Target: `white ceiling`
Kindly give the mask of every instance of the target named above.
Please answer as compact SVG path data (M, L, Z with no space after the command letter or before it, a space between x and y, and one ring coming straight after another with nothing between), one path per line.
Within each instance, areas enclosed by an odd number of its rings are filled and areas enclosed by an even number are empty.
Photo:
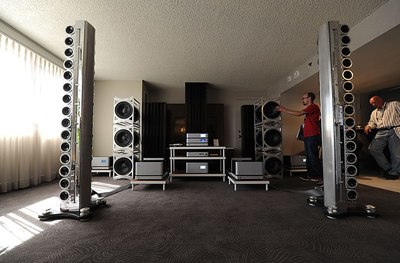
M317 35L320 25L331 20L337 20L352 27L367 17L389 0L382 0L252 0L131 0L1 0L0 11L0 19L27 36L57 56L63 59L65 32L66 26L74 24L76 20L86 20L96 28L95 80L146 80L153 86L161 88L183 88L186 81L202 81L210 83L219 88L258 90L264 90L286 76L290 72L317 53Z

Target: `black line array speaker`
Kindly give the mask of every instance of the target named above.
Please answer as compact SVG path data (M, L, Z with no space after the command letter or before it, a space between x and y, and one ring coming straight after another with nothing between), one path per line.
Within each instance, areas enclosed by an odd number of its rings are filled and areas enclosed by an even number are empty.
M200 82L185 82L185 91L186 117L186 133L202 133L207 132L207 89L208 83Z
M354 117L355 111L352 79L354 74L350 69L352 65L350 57L351 52L348 46L350 42L349 31L349 27L336 21L331 21L321 26L318 37L319 72L321 105L322 143L324 174L324 201L325 211L328 217L333 217L351 212L351 215L355 213L357 206L358 193L356 189L357 185L357 180L354 176L358 173L356 164L357 160L356 150L357 146L355 142L356 133L354 129L355 121ZM375 213L375 209L372 205L367 205L364 212L370 216ZM308 201L313 203L313 198Z
M144 111L146 115L143 118L143 158L165 158L165 152L167 148L166 136L167 130L167 107L166 103L162 102L151 102L149 103L145 103L145 109Z
M140 104L133 98L114 98L114 108L113 131L113 179L134 179L134 165L135 161L139 161L141 159L140 152L141 154L140 117Z
M261 98L254 103L254 127L255 161L263 161L264 170L267 176L277 178L282 178L283 174L282 138L281 117L281 113L275 109L279 104L279 98L273 98L269 99Z
M241 150L242 148L241 156L244 157L249 157L253 160L255 159L255 155L254 132L254 106L252 105L242 105L241 108Z
M66 46L64 53L65 57L64 66L64 76L65 82L63 85L64 94L62 98L64 105L62 109L62 114L63 118L61 122L62 129L61 134L61 152L60 159L61 165L59 172L61 177L59 184L61 191L59 196L61 200L61 212L76 213L76 217L87 216L90 210L91 202L91 170L92 148L93 106L94 70L94 46L95 30L87 21L76 21L75 25L66 27L67 36L64 42Z

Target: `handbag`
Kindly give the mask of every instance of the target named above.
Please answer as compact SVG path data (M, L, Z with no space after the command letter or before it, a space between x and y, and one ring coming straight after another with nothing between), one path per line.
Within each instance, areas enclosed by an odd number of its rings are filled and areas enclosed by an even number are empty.
M304 130L304 124L301 124L297 132L296 139L299 140L303 141L304 139L303 128Z

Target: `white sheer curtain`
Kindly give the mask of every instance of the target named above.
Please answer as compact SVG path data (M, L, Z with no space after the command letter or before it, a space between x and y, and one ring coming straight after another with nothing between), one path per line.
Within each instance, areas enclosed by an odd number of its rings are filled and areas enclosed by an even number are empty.
M0 33L0 193L27 187L54 180L58 175L60 150L59 149L60 142L62 94L63 75L63 69L54 64Z

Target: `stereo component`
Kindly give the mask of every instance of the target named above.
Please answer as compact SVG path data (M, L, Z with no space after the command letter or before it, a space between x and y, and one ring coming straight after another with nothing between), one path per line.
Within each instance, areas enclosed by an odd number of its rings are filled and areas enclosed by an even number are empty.
M235 174L236 172L236 162L252 161L252 158L248 157L232 157L231 160L231 166L230 171Z
M252 161L238 161L236 162L235 163L235 175L240 176L251 176L249 175L258 176L263 176L264 174L263 168L263 164L262 162Z
M186 146L208 146L208 134L206 133L187 133L186 136Z
M209 153L207 152L186 152L186 156L189 157L200 157L209 156Z
M146 161L137 161L139 162L135 162L135 178L148 176L152 175L157 176L161 176L164 174L163 169L163 162L159 162L153 161L150 162Z
M112 157L106 156L102 157L93 157L92 160L92 169L109 169L112 165Z
M186 173L208 173L208 163L204 162L186 162Z
M291 156L283 156L284 163L287 168L291 169L295 169L306 168L306 157L302 155L293 155Z

